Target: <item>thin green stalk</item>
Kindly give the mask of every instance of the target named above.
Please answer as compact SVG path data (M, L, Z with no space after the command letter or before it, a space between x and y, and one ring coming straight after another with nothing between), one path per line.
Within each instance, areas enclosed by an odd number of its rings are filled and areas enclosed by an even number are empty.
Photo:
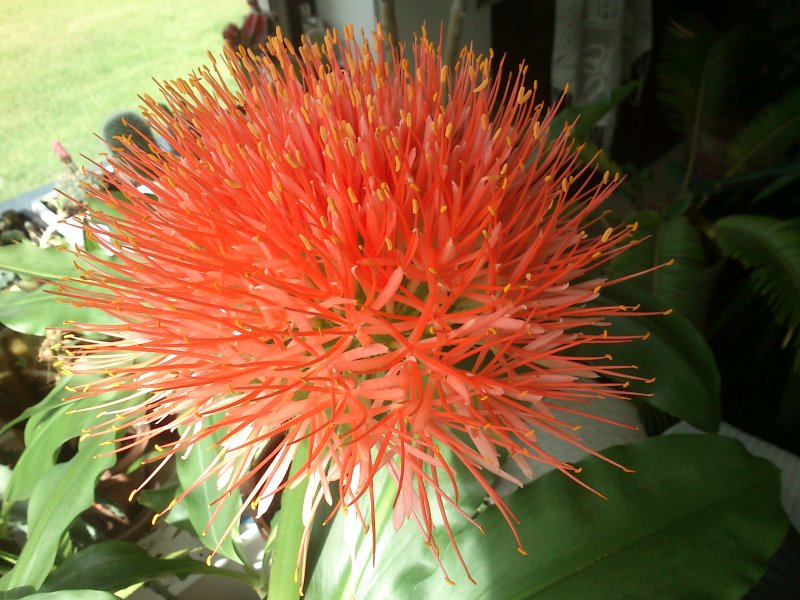
M277 516L276 533L267 596L270 600L290 600L300 598L302 594L300 585L301 575L298 571L297 562L303 530L302 509L307 483L307 477L295 487L288 487L284 489L281 500L281 509ZM292 465L289 478L291 479L306 463L308 455L308 442L304 441L299 443Z

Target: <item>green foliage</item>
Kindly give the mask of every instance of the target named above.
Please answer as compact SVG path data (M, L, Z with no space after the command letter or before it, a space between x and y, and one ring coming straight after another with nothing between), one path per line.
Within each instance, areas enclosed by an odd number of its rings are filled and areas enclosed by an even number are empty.
M396 484L384 470L375 474L374 506L365 516L368 520L374 510L375 526L366 536L353 510L338 513L331 524L316 523L310 553L314 554L316 566L309 572L304 597L310 600L364 598L403 598L422 579L433 576L442 576L416 524L408 520L397 531L392 524L392 513L397 497ZM483 503L486 494L450 451L444 451L444 458L456 473L459 503L467 515L473 516L486 507ZM454 553L451 542L443 530L441 518L432 507L435 525L434 538L443 553ZM452 508L445 505L451 527L456 536L474 527ZM504 524L499 534L506 534L505 540L516 553L513 541ZM454 493L450 481L441 481L443 491L453 497ZM404 591L399 595L394 594L398 585ZM458 588L463 592L468 582ZM487 556L493 548L486 548Z
M591 130L607 113L613 109L642 84L638 81L632 81L621 85L612 91L607 99L580 106L568 107L564 108L553 118L550 128L550 137L552 138L560 134L564 127L569 124L571 128L571 134L579 140L588 135Z
M724 254L736 259L751 270L751 277L756 288L765 298L777 321L789 328L788 336L795 337L794 344L800 350L800 342L795 334L800 321L800 219L784 220L759 215L732 215L718 220L709 231L709 235L715 240ZM795 359L795 368L800 370L800 351Z
M301 544L303 529L302 517L305 493L308 485L308 479L304 479L296 486L287 488L284 492L282 498L282 507L279 513L277 527L280 533L276 541L272 556L272 565L270 572L268 596L288 600L294 600L300 598L303 594L297 575L297 559ZM289 476L291 479L306 462L308 455L308 445L306 441L298 446Z
M667 122L677 131L685 136L688 156L682 191L687 190L698 154L702 134L715 132L721 125L720 115L724 115L729 104L729 91L736 80L734 60L739 50L739 33L734 31L720 32L708 24L698 21L688 21L682 24L675 22L668 29L664 38L659 67L659 85L658 96L666 110L665 114Z
M659 84L658 97L666 109L665 114L668 124L694 144L700 133L712 131L720 125L720 117L729 105L729 91L736 81L734 63L739 46L739 34L733 31L721 32L709 24L696 20L687 20L681 23L673 22L665 32L658 73Z
M7 592L2 596L9 600L23 597L41 586L54 564L63 534L78 515L93 504L95 483L100 474L115 463L115 454L102 454L101 444L114 438L113 434L85 437L80 443L78 453L72 458L51 468L35 484L28 507L28 537L16 564L9 572L0 579L0 590Z
M704 338L686 319L676 312L664 316L664 305L645 291L631 285L618 284L604 289L599 301L611 305L639 306L641 312L654 314L650 316L615 317L609 319L610 329L616 335L645 337L649 339L610 346L601 345L597 353L611 352L615 364L637 365L631 374L644 379L655 378L651 382L631 381L630 390L643 395L642 400L705 431L712 432L718 430L720 419L720 380L713 354Z
M713 280L699 233L687 218L682 216L666 219L653 210L636 214L631 220L638 224L636 235L637 245L619 256L613 261L609 269L611 277L619 277L644 271L656 265L666 265L643 276L634 278L630 283L646 291L665 306L673 309L687 319L700 331L704 329L713 286Z
M154 558L134 543L119 541L110 541L94 544L69 557L47 577L42 589L46 591L88 588L110 592L121 590L139 583L170 575L181 577L196 574L203 574L223 576L251 583L255 583L250 575L237 571L210 566L204 563L187 557L169 558Z
M64 248L48 247L40 247L30 242L0 246L0 269L5 269L26 276L51 280L70 277L76 277L80 275L80 271L76 263L76 257Z
M380 488L375 501L377 520L375 566L368 542L361 542L361 532L349 532L343 514L336 517L305 595L309 600L343 600L347 598L422 598L488 600L511 597L518 600L556 598L741 597L763 574L766 562L783 539L788 524L778 499L779 475L775 466L746 452L737 441L710 435L675 435L648 439L638 443L606 449L603 454L636 472L626 473L593 457L580 461L581 479L610 499L606 501L553 471L508 497L509 506L519 520L518 530L527 556L521 555L502 515L492 506L476 517L485 534L469 524L455 527L455 538L477 584L469 584L451 548L443 549L440 559L456 586L449 585L429 557L419 555L427 550L411 522L396 533L391 526L392 486Z
M800 88L796 88L780 99L764 107L751 121L738 132L730 147L729 154L730 167L727 174L732 174L747 166L764 166L782 158L791 150L796 148L800 142Z
M176 470L180 484L179 491L191 490L181 502L185 507L192 526L205 546L237 562L241 562L236 553L234 545L238 532L239 509L243 506L241 496L237 493L220 498L220 492L216 484L216 477L213 476L196 485L219 452L218 443L222 440L223 430L217 432L195 443L187 457L179 456L176 461Z
M66 322L81 323L107 323L114 322L114 318L100 309L76 306L65 301L59 296L55 287L50 285L45 285L30 292L18 291L10 291L0 292L0 322L6 326L18 332L43 336L48 329L62 327Z

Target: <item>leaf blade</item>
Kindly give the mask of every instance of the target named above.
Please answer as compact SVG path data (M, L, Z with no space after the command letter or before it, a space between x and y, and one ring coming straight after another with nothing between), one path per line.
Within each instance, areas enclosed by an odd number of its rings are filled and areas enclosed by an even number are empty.
M604 454L637 471L633 476L608 467L595 457L582 460L586 482L610 496L606 502L585 492L557 473L551 473L509 497L509 504L521 521L521 537L539 545L528 547L529 556L521 556L496 509L478 518L487 531L485 537L465 529L458 544L475 568L473 575L480 585L468 589L471 600L510 599L653 597L739 597L762 575L766 562L782 540L788 524L779 501L780 484L777 469L765 460L751 456L737 441L710 435L664 436L606 450ZM460 598L464 595L463 577L455 588L444 583L437 573L419 583L413 592L419 597ZM448 571L457 572L457 565L450 554L443 557Z

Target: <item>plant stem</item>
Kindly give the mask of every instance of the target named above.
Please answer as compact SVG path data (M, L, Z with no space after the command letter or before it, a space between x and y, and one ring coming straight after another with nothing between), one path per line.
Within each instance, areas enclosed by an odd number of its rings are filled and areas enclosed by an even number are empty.
M272 600L287 600L298 599L302 594L300 583L301 578L298 569L298 557L303 531L302 512L303 500L307 485L307 478L304 478L297 486L284 488L281 499L281 509L277 516L276 534L268 587L268 598ZM308 441L301 441L294 457L288 481L293 481L295 475L300 469L305 468L308 454Z
M380 8L380 22L384 32L389 37L392 44L398 44L398 31L396 13L394 0L380 0L379 4Z
M453 0L451 7L450 17L448 23L443 58L443 63L452 67L458 58L460 47L460 42L464 24L464 20L466 13L467 4L466 0Z

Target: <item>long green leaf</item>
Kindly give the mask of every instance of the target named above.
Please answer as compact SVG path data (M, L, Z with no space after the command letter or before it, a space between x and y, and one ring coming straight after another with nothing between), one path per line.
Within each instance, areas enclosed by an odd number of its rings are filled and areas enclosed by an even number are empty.
M58 464L49 470L45 476L38 481L33 491L28 508L28 538L13 569L0 579L0 590L5 591L1 598L9 600L23 597L40 587L53 567L62 535L78 515L93 504L95 482L103 471L113 466L116 460L113 454L98 455L102 452L101 443L113 440L113 434L87 437L80 444L78 453L67 462Z
M45 285L31 292L13 291L7 291L0 293L0 322L18 332L36 335L45 335L47 328L55 328L63 326L65 322L88 323L114 323L115 319L100 309L79 307L60 299L56 294L56 287L49 285Z
M128 542L110 541L94 544L69 557L50 574L42 587L42 591L88 588L112 592L124 589L133 585L166 576L174 576L183 577L194 574L206 574L224 576L255 584L253 577L241 572L209 566L202 562L189 558L154 558L137 545Z
M327 536L313 572L309 574L305 597L311 600L349 600L353 598L394 598L415 597L407 593L397 595L389 592L395 585L412 587L418 581L438 572L434 558L415 523L408 520L396 531L392 523L392 513L397 494L396 484L382 469L375 477L375 543L373 555L372 532L365 533L353 510L339 513L332 524L326 525ZM474 514L481 505L486 495L482 488L449 451L443 451L443 459L456 471L459 505L468 515ZM434 537L442 552L454 552L442 526L441 518L433 507L435 529ZM453 532L457 534L466 529L477 529L449 506L446 513ZM450 481L440 481L443 492L454 497Z
M4 269L32 277L46 279L58 279L68 277L76 277L81 274L75 263L76 259L74 255L64 249L60 249L53 247L40 247L31 243L18 243L4 246L0 246L0 269Z
M442 553L441 560L456 586L448 585L430 557L420 556L424 549L421 539L412 544L401 532L378 549L374 570L362 562L372 557L357 555L353 568L364 569L365 576L352 591L315 585L318 572L325 581L335 580L335 574L324 577L331 565L320 559L307 594L309 600L343 600L353 598L421 598L487 600L653 598L740 598L763 573L768 559L783 539L788 523L781 507L779 474L775 466L746 452L738 441L711 435L677 435L646 439L635 444L607 449L602 454L636 471L628 474L593 457L580 461L581 479L608 497L605 501L554 471L508 497L509 506L520 521L518 530L528 556L521 555L500 512L492 506L477 518L486 535L469 526L456 532L457 543L478 585L469 584L452 550ZM346 546L335 551L346 554Z
M800 336L795 335L800 323L800 219L785 220L755 215L733 215L717 220L707 233L715 240L724 254L736 259L751 270L751 276L755 287L765 298L776 320L788 328L798 350L794 367L800 370Z
M224 535L230 524L237 519L237 514L242 505L242 498L236 493L219 500L220 492L216 485L216 477L210 477L199 484L182 500L193 528L199 533L202 543L211 550L215 550L237 562L241 562L235 551L233 538L238 532L238 527L233 527L229 536ZM219 454L219 448L214 446L221 440L223 433L220 429L215 433L197 442L187 457L178 457L176 461L176 470L182 489L189 489L206 470L211 461Z
M277 516L277 535L272 556L272 564L269 581L268 596L288 600L294 600L303 595L297 567L297 561L304 527L302 517L303 502L308 483L307 477L294 487L290 486L283 492L281 509ZM299 442L291 467L289 477L295 475L304 465L308 456L308 442Z
M666 305L685 317L700 331L704 329L712 292L713 280L698 232L686 218L681 216L662 221L660 216L652 210L636 215L638 244L616 258L610 267L612 276L621 276L643 271L657 265L672 264L632 280L633 284L645 290Z
M738 442L722 437L685 435L651 438L635 444L607 449L604 454L637 472L630 475L604 464L597 457L581 461L584 481L610 498L605 502L554 472L508 498L510 507L521 520L520 533L529 556L519 555L497 510L489 510L481 521L487 536L465 531L458 543L473 570L478 588L448 587L437 574L416 585L415 596L433 598L462 598L466 590L471 600L503 598L530 599L676 598L739 598L762 576L767 562L784 537L788 523L781 507L779 473L773 465L748 453ZM448 572L457 573L458 565L449 554L443 558Z
M658 97L666 110L668 121L680 133L686 136L689 156L683 186L684 191L691 178L701 136L704 132L712 132L719 127L719 118L730 104L729 91L736 80L735 60L738 50L740 34L734 31L720 32L708 24L698 21L688 21L684 23L674 23L669 27L665 36L661 53L661 62L658 67L659 82Z

